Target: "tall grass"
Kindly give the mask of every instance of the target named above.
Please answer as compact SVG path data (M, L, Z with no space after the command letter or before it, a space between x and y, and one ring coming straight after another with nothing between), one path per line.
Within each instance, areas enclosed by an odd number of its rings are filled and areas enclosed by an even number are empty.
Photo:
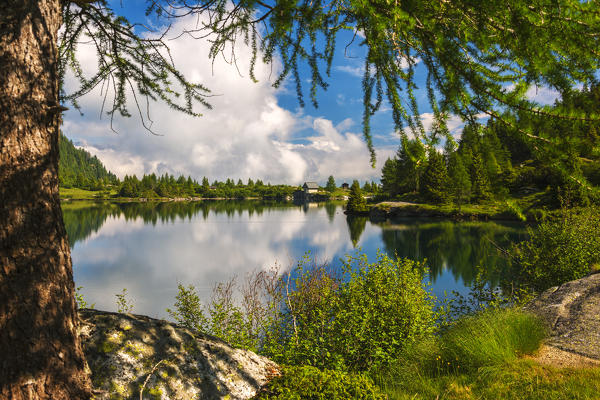
M399 399L412 398L409 394L418 394L424 398L435 398L450 387L460 391L458 387L471 385L474 377L487 368L502 367L518 359L521 355L533 353L538 349L545 334L543 326L536 317L516 309L492 309L470 316L465 316L439 335L430 337L426 340L420 341L405 349L395 364L385 371L381 371L375 376L375 380L390 397Z
M524 354L530 354L537 350L545 334L543 326L537 318L531 315L515 309L505 309L487 311L475 316L467 316L457 321L455 325L442 335L441 340L442 344L440 351L442 357L448 360L453 360L466 371L476 371L479 367L509 362Z

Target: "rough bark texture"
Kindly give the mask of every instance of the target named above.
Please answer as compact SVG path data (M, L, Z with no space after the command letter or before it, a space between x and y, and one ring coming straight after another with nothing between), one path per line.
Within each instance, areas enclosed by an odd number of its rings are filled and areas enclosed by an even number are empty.
M77 325L70 252L62 219L58 193L58 135L60 112L58 108L57 33L61 23L61 0L1 0L0 6L0 399L81 399L90 397L89 381L85 361L76 330Z

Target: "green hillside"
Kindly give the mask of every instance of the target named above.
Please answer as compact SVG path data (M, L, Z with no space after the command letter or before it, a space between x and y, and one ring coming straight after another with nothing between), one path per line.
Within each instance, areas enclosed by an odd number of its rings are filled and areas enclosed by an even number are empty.
M59 140L59 152L60 156L59 165L59 174L60 186L66 188L78 188L92 190L99 190L103 189L108 185L117 185L120 183L117 177L113 173L109 172L97 157L82 149L77 149L71 141L61 133Z

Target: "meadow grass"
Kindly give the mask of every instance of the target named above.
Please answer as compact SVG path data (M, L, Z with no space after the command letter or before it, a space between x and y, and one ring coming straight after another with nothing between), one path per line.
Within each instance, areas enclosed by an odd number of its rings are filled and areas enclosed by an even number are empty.
M117 192L115 188L107 189L108 190L93 191L77 188L68 188L60 187L59 191L61 199L70 199L77 200L90 199L88 200L97 199L107 199L115 196Z
M600 399L600 368L586 369L560 369L549 366L544 366L522 356L535 353L544 338L544 330L539 320L535 317L515 309L505 309L484 312L473 316L464 317L440 335L418 342L407 348L390 368L375 374L375 381L391 399L549 399Z

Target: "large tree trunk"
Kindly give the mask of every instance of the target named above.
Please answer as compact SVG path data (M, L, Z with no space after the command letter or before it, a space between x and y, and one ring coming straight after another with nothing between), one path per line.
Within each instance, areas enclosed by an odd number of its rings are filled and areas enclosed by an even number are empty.
M82 399L90 397L90 386L85 361L76 330L77 324L70 252L63 223L58 192L58 136L61 111L58 106L57 37L61 21L61 0L0 0L0 6L0 399Z

